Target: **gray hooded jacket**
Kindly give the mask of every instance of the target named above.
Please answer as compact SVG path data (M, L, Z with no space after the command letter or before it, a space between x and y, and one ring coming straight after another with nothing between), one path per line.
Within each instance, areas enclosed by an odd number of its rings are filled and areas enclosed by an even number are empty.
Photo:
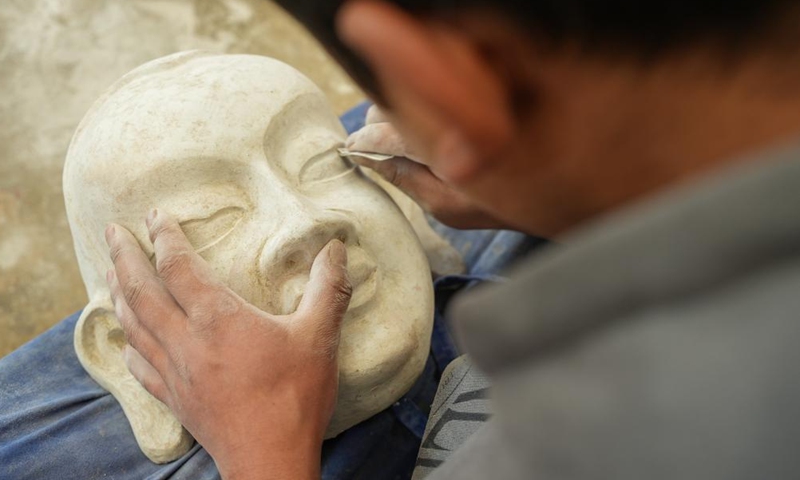
M796 146L766 154L612 215L533 255L511 273L512 282L479 289L458 299L452 310L459 341L474 363L490 380L492 417L426 478L430 479L639 480L757 480L800 479L800 354L800 149ZM446 438L436 438L437 445L449 445Z

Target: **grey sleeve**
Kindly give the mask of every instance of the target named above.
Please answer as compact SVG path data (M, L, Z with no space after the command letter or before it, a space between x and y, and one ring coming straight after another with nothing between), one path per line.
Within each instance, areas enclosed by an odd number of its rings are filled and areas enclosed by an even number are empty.
M454 479L613 480L791 480L800 478L800 384L795 380L800 362L800 294L800 259L764 269L738 281L722 285L698 295L656 305L565 342L526 362L492 373L493 417L426 478L432 480Z
M508 447L506 440L495 422L490 420L484 424L456 451L449 456L448 461L442 464L428 476L425 480L502 480L531 478L531 473L519 459Z
M466 356L461 356L452 362L444 371L429 417L412 480L420 480L427 477L432 471L441 465L453 452L462 447L484 424L491 417L491 408L489 398L489 380L485 375L475 368Z

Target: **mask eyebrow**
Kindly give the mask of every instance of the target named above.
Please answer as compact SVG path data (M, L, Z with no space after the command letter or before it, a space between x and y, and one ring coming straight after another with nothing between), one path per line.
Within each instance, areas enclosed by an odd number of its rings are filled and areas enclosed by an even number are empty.
M153 166L138 173L126 185L122 185L122 191L116 199L121 202L129 202L144 196L148 198L159 197L167 195L174 196L177 191L181 193L195 191L203 186L219 184L236 185L240 183L241 172L247 170L247 164L239 160L207 156L187 156L160 160Z
M296 122L291 121L295 110L301 110L298 113L302 115L302 109L307 109L313 96L309 93L305 93L297 96L285 104L271 119L265 130L264 135L262 140L262 144L266 158L272 160L282 160L285 154L286 146L294 140L298 138L304 127L298 127ZM273 141L276 139L282 139L282 141Z
M179 222L207 218L226 208L232 208L244 211L252 210L254 204L249 165L239 161L212 157L185 157L160 162L151 168L142 171L136 177L118 186L119 193L114 197L112 208L117 218L128 224L123 218L142 220L150 208L159 208L169 212L177 218ZM144 241L139 240L148 255L152 255L152 247L145 234Z
M308 147L308 139L313 137L313 132L324 131L338 142L343 140L345 132L338 118L333 112L324 95L321 91L314 90L301 94L289 101L273 116L266 129L262 141L262 147L266 158L270 164L280 169L290 177L296 177L298 173L294 160L293 152ZM302 119L311 119L310 123Z

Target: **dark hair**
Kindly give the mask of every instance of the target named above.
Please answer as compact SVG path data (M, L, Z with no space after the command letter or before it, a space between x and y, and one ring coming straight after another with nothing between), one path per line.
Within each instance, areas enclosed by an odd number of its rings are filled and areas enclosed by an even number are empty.
M445 15L452 12L472 9L495 10L518 22L521 28L553 45L573 40L588 50L625 52L647 57L701 42L712 42L733 52L771 35L770 28L799 5L792 0L528 0L388 0L413 13L423 15ZM280 5L300 20L342 64L366 90L374 95L378 95L377 87L367 67L340 42L334 31L334 18L338 9L346 0L276 0Z
M491 9L504 13L526 30L556 45L565 41L574 41L590 49L621 49L632 52L649 54L678 48L701 41L711 41L723 46L738 47L761 37L780 16L799 4L791 0L486 0L396 0L392 2L414 12L433 14L450 10L464 10L472 8Z

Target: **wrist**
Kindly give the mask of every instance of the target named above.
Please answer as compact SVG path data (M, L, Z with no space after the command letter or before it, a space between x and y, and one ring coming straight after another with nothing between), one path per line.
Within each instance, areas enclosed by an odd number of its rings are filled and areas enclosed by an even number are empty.
M262 480L266 479L285 480L320 480L320 470L319 459L312 461L306 459L302 462L293 463L283 462L262 462L255 460L251 463L244 465L230 466L225 469L219 468L220 475L223 480Z
M237 448L229 454L214 459L223 480L254 480L258 479L295 480L318 480L320 476L321 448L321 441L308 441L311 439L305 438L294 441L284 441L280 445L266 446L253 443Z

